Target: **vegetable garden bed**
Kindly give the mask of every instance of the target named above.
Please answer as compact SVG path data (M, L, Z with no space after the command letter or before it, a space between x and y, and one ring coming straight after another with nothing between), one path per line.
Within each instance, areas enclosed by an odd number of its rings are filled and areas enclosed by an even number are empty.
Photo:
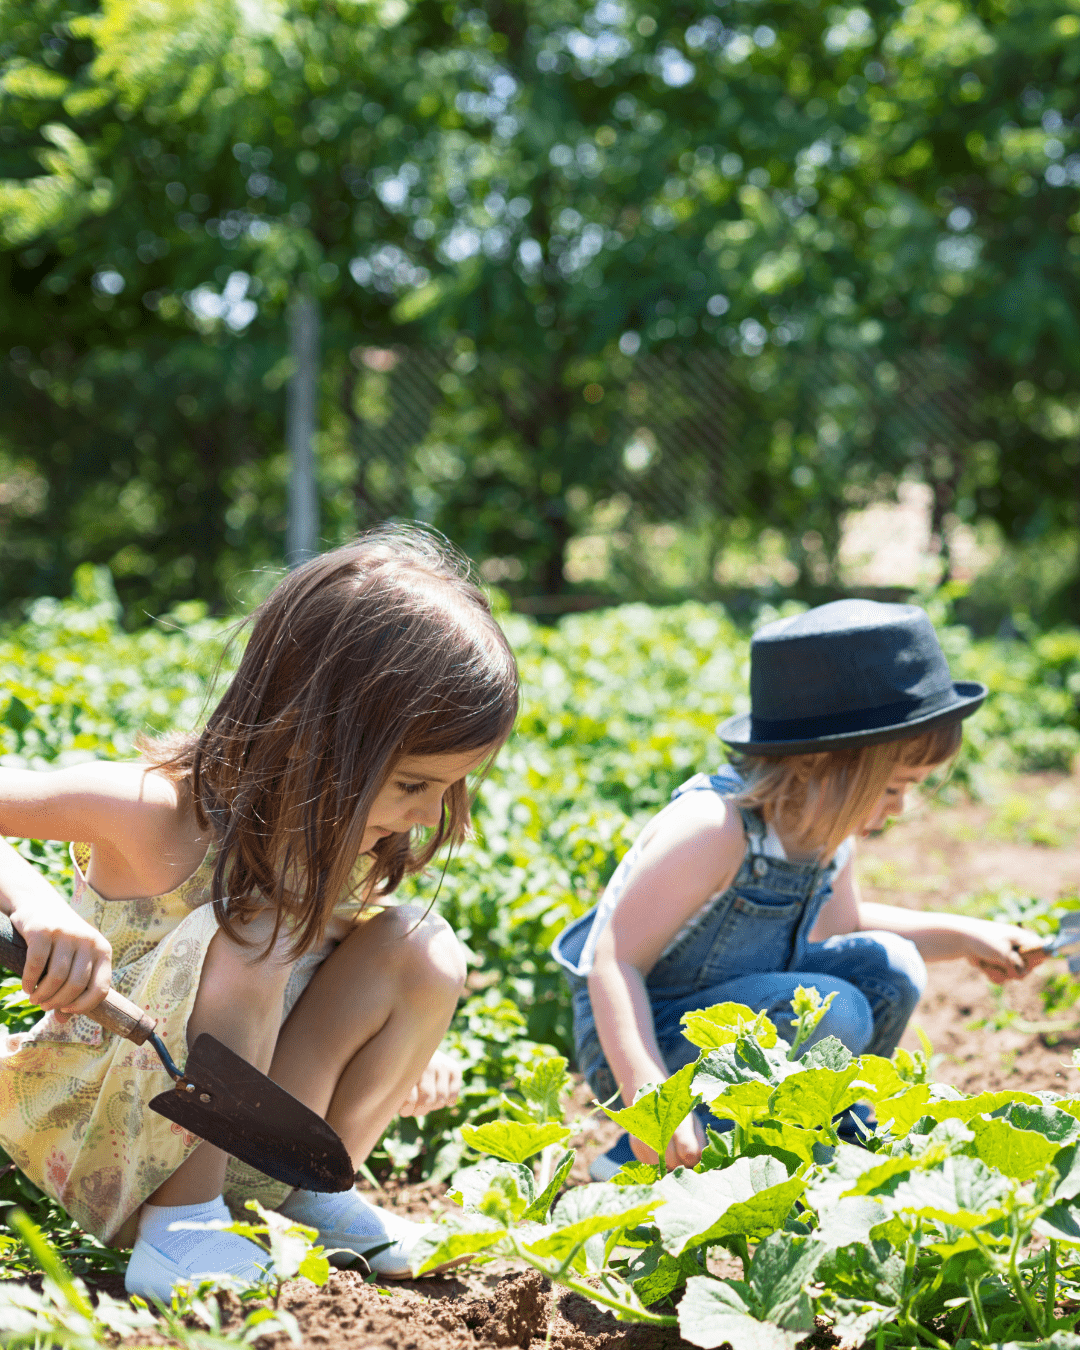
M827 1313L852 1342L866 1333L876 1348L969 1342L978 1335L966 1281L984 1249L1006 1265L978 1278L989 1340L1028 1343L1046 1338L1050 1312L1071 1307L1074 1274L1068 1232L1052 1238L1054 1200L1072 1211L1075 1110L1003 1097L971 1111L925 1089L939 1135L918 1134L920 1117L893 1114L901 1147L919 1138L919 1159L881 1155L889 1182L917 1189L960 1174L981 1177L992 1208L964 1206L975 1224L941 1243L928 1213L913 1248L897 1229L913 1214L858 1170L871 1154L815 1156L813 1144L830 1148L827 1121L779 1120L779 1146L763 1147L772 1097L809 1070L844 1078L843 1058L794 1070L745 1029L717 1050L760 1119L748 1119L735 1156L714 1156L712 1171L676 1178L634 1177L637 1193L587 1186L587 1163L619 1127L593 1115L571 1139L570 1188L544 1232L522 1227L545 1214L530 1167L541 1158L548 1176L560 1168L561 1131L548 1136L551 1147L473 1175L466 1229L508 1232L539 1261L585 1289L596 1287L588 1262L607 1261L610 1297L655 1319L676 1318L684 1284L711 1304L687 1333L716 1345L716 1316L728 1317L734 1350L790 1350ZM744 696L746 637L715 607L689 605L661 612L638 606L541 629L510 619L527 691L521 726L481 797L479 840L463 849L443 881L437 904L471 950L471 991L450 1038L467 1063L468 1092L457 1110L398 1124L371 1162L395 1205L416 1216L462 1214L447 1196L447 1177L482 1156L463 1147L461 1125L511 1124L499 1090L568 1045L567 998L545 950L555 931L593 902L620 853L677 782L720 758L712 728ZM956 676L987 679L992 699L973 722L956 777L983 797L923 809L865 848L861 875L868 898L994 913L1047 926L1057 898L1076 887L1080 794L1065 770L1080 747L1080 633L1045 634L1028 644L972 643L962 629L943 634ZM62 1295L20 1309L0 1285L0 1343L30 1346L186 1342L194 1348L295 1335L304 1346L413 1347L543 1343L572 1350L678 1346L678 1325L621 1322L577 1292L544 1293L540 1272L523 1269L510 1241L496 1240L497 1262L379 1292L345 1271L324 1286L286 1284L277 1323L248 1306L169 1325L97 1325ZM127 755L135 729L193 723L198 713L220 626L179 616L187 630L122 634L104 583L86 572L76 602L39 602L30 623L0 635L0 665L18 674L0 697L0 762L44 767L82 757ZM917 1018L940 1056L929 1076L962 1092L1080 1092L1080 1078L1070 1066L1078 988L1055 961L999 1001L977 973L956 962L936 968ZM655 1189L712 1185L745 1180L750 1209L791 1194L774 1239L761 1228L677 1239ZM123 1260L84 1239L54 1205L9 1174L0 1180L0 1200L22 1203L74 1272L102 1293L120 1295ZM817 1250L830 1227L813 1227L841 1164L863 1204L881 1204L894 1253L875 1256L883 1277L867 1286L844 1252L868 1268L872 1224L852 1247ZM924 1089L872 1065L857 1067L884 1102ZM64 848L26 843L21 847L62 887L71 880ZM1033 1230L1032 1263L1000 1246L995 1223ZM26 1247L10 1239L0 1254L9 1276L23 1280L34 1268ZM894 1254L923 1292L900 1318ZM578 1249L558 1229L597 1218L601 1227ZM0 1014L13 1027L34 1016L8 989ZM554 1124L552 1103L532 1102L524 1113L534 1127ZM634 1225L606 1222L633 1198ZM741 1254L761 1253L744 1289ZM1058 1242L1053 1290L1044 1255ZM935 1289L934 1261L954 1262ZM416 895L430 900L434 886L424 878ZM1034 1303L1025 1310L1014 1273ZM708 1213L731 1212L713 1196ZM579 1090L570 1116L587 1109Z

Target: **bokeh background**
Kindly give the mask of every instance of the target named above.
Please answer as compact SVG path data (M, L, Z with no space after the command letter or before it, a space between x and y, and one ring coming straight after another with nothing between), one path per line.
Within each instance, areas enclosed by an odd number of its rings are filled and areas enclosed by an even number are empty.
M963 619L985 633L1080 619L1077 551L1080 491L1080 9L1075 0L875 0L853 5L804 0L485 0L471 5L419 0L5 0L0 16L0 606L13 616L30 596L68 594L80 562L109 567L130 626L195 597L227 611L258 589L265 571L389 517L430 521L471 554L518 609L543 616L623 600L723 599L734 608L850 592L887 596L945 584Z

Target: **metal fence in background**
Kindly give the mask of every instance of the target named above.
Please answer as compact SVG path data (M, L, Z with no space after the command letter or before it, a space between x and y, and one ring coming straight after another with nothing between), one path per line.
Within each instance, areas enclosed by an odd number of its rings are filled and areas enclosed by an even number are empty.
M875 473L886 486L906 471L932 484L933 528L943 535L942 520L951 509L969 448L980 439L979 389L972 375L938 352L910 352L889 360L863 352L778 353L787 367L769 377L766 363L745 363L719 353L681 350L647 355L634 360L629 375L604 393L608 497L625 501L633 518L654 524L768 518L775 465L765 464L778 425L792 446L787 474L794 486L808 494L819 491L842 512L850 484L863 483L863 501L873 496ZM361 523L392 516L430 519L437 512L438 492L423 480L422 457L450 382L469 380L449 356L434 351L365 349L356 358L366 389L354 422L354 444L359 463L357 502Z

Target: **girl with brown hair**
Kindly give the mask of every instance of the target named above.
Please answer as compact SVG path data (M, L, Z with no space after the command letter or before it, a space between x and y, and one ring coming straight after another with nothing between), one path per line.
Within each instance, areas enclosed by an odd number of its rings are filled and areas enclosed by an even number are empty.
M402 881L469 833L469 778L489 765L511 731L519 703L516 663L483 595L468 579L468 564L422 532L387 528L312 560L289 574L252 616L250 638L232 682L201 732L144 741L134 763L87 763L47 773L0 769L0 834L75 842L76 890L70 905L10 846L0 843L0 906L28 945L22 988L47 1013L28 1033L0 1035L0 1142L20 1168L98 1238L121 1245L136 1239L127 1275L128 1292L168 1299L174 1283L215 1275L253 1278L265 1257L255 1245L235 1235L173 1226L229 1220L227 1204L252 1196L319 1230L324 1245L372 1255L371 1266L383 1276L405 1276L419 1226L379 1210L356 1193L291 1193L146 1108L151 1098L172 1085L154 1052L106 1034L86 1016L113 985L159 1020L156 1031L178 1063L201 1031L211 1033L328 1121L359 1165L395 1114L420 1114L455 1100L461 1073L438 1049L464 985L461 947L444 921L415 907L381 904Z
M831 603L759 629L751 643L751 712L730 718L718 730L736 760L713 775L699 774L677 790L673 801L648 824L614 873L598 906L562 932L553 949L572 986L577 1061L598 1099L632 1102L639 1089L678 1070L698 1053L681 1035L682 1014L730 1000L769 1013L781 1035L791 1039L790 1002L798 985L834 998L808 1045L833 1034L854 1054L892 1055L922 992L926 962L966 957L996 982L1023 976L1043 958L1037 937L1011 925L861 901L852 863L855 837L878 830L903 807L905 791L957 754L962 720L977 709L988 690L975 682L954 682L930 621L919 607L850 600ZM679 1126L668 1148L667 1165L696 1165L705 1141L703 1124L728 1128L701 1107ZM606 1180L634 1157L657 1160L643 1144L625 1135L590 1168L595 1180ZM858 1141L861 1127L849 1117L838 1129ZM864 1124L869 1114L859 1105L853 1110Z

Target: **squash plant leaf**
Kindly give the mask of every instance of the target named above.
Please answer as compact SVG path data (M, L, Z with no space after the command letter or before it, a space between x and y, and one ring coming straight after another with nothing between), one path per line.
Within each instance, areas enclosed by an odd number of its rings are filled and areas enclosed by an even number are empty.
M626 1268L626 1277L632 1284L635 1292L643 1305L649 1306L666 1297L685 1283L687 1279L701 1273L702 1266L697 1251L689 1251L676 1258L669 1255L659 1243L654 1243L635 1255Z
M694 1090L702 1093L703 1098L710 1106L715 1116L735 1121L743 1127L768 1115L769 1102L773 1091L771 1084L758 1079L736 1084L726 1084L716 1079L699 1074L693 1081Z
M631 1134L651 1148L662 1158L675 1130L699 1099L692 1087L697 1065L690 1063L669 1077L664 1083L639 1095L632 1106L616 1111L605 1108L605 1113Z
M819 1213L819 1223L814 1235L817 1241L826 1247L841 1248L854 1243L864 1245L869 1243L871 1229L886 1219L887 1215L880 1201L866 1196L851 1196L842 1198L832 1207Z
M1020 1181L1027 1181L1051 1161L1060 1150L1060 1144L1033 1129L1018 1128L1005 1119L977 1117L969 1121L970 1129L974 1132L976 1153L983 1162L1007 1176ZM1068 1120L1073 1120L1064 1113L1056 1113Z
M536 1119L541 1122L553 1121L561 1123L563 1116L562 1099L570 1089L571 1083L567 1070L567 1060L560 1056L550 1056L539 1063L531 1072L518 1078L517 1089L529 1104Z
M701 1276L696 1276L687 1280L686 1289L678 1307L679 1330L683 1339L696 1346L711 1350L727 1343L735 1350L794 1350L794 1346L807 1335L805 1330L787 1330L753 1317L732 1281L721 1281Z
M835 1036L826 1036L802 1055L801 1064L804 1069L823 1068L839 1071L846 1069L853 1059L852 1053Z
M811 1238L776 1232L763 1239L756 1248L748 1270L747 1281L753 1296L752 1305L755 1313L786 1328L811 1330L813 1326L813 1319L806 1302L805 1287L829 1248Z
M703 1009L684 1013L680 1020L685 1038L700 1049L711 1050L735 1042L740 1036L749 1033L764 1047L773 1047L778 1040L776 1027L764 1013L756 1013L746 1005L730 1002L725 1002Z
M522 1215L522 1221L534 1221L543 1223L547 1221L551 1206L563 1185L573 1165L576 1156L573 1150L567 1150L557 1163L550 1182L540 1195L534 1199Z
M1080 1247L1080 1209L1066 1203L1059 1203L1045 1210L1034 1223L1034 1232L1045 1238L1074 1246Z
M526 1250L538 1256L564 1260L573 1250L595 1235L617 1229L632 1228L646 1221L661 1200L652 1187L613 1187L605 1183L574 1188L561 1198L550 1221L554 1229L535 1241L526 1244Z
M412 1265L414 1274L418 1276L457 1258L481 1254L500 1243L508 1234L506 1229L477 1215L456 1215L453 1224L435 1224L419 1238L412 1248Z
M810 1128L830 1124L834 1117L861 1097L861 1088L851 1086L858 1077L859 1067L856 1060L839 1072L826 1068L809 1069L785 1079L776 1089L770 1101L770 1114L788 1123Z
M1022 1131L1037 1132L1060 1147L1075 1142L1080 1136L1080 1119L1056 1104L1016 1101L1001 1113L1010 1124Z
M939 1168L911 1173L894 1184L888 1183L879 1193L885 1208L894 1214L902 1212L915 1217L938 1220L952 1226L970 1231L986 1226L1005 1215L1003 1201L1012 1187L1007 1179L993 1171L977 1158L948 1157Z
M535 1189L533 1175L530 1169L522 1164L489 1157L474 1165L459 1169L454 1174L448 1196L468 1211L474 1211L497 1177L512 1179L527 1205L532 1203Z
M556 1123L532 1124L516 1121L499 1120L476 1126L464 1125L461 1131L463 1142L478 1151L515 1163L522 1163L550 1144L564 1143L572 1133L568 1127Z
M699 1173L680 1168L669 1174L654 1189L665 1202L653 1219L660 1233L663 1246L674 1257L691 1247L710 1243L739 1234L756 1240L781 1227L806 1185L802 1177L789 1178L785 1165L769 1155L740 1159L722 1170Z

